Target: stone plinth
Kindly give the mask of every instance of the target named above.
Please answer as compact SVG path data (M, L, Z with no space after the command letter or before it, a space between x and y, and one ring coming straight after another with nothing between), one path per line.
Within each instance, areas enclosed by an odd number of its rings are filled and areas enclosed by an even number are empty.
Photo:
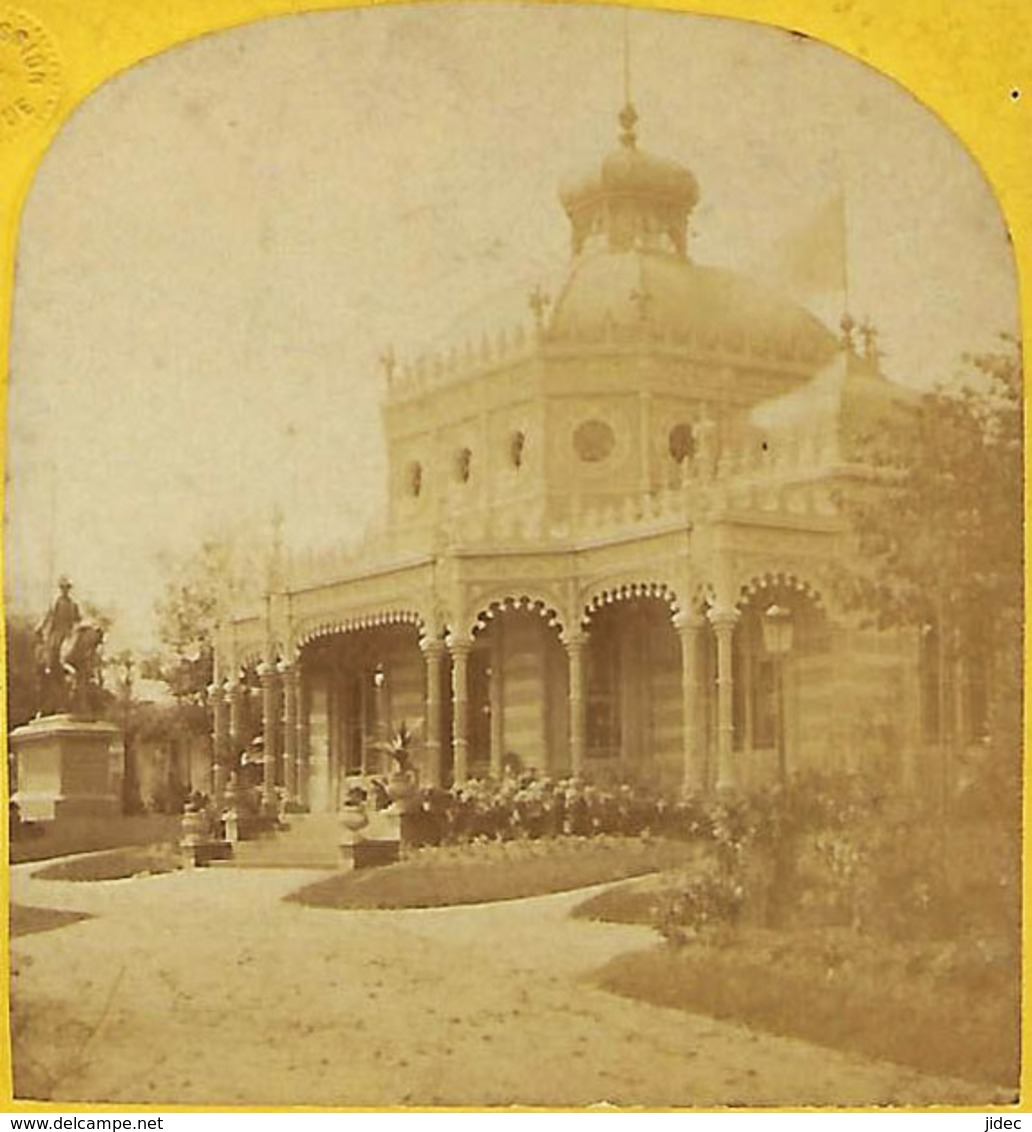
M401 835L400 816L388 810L372 811L368 814L369 820L367 825L358 831L344 827L339 843L341 867L345 870L375 867L398 862L400 858Z
M105 818L119 815L121 805L113 790L110 769L110 749L119 732L115 726L106 722L82 719L71 715L54 715L37 719L10 733L10 750L16 761L18 789L14 799L24 820L57 820L65 818Z

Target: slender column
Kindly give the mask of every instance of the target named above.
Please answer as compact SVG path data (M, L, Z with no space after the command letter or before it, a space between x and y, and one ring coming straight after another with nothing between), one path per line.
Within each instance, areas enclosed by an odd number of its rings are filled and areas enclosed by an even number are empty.
M310 707L309 681L305 679L304 672L299 663L297 671L297 699L298 707L297 732L297 752L298 764L297 781L299 802L307 809L311 807L310 792Z
M685 795L704 791L707 785L700 753L698 726L699 686L697 657L699 640L705 623L701 617L681 612L674 616L673 622L679 638L681 651L682 735L683 768L682 791Z
M952 722L954 746L957 751L963 751L969 734L969 727L967 697L967 667L964 659L959 653L959 645L955 640L954 647L954 659L952 667L953 716Z
M903 702L906 706L904 716L904 735L901 786L905 793L913 794L919 789L919 776L918 753L921 745L922 711L922 689L920 655L920 630L899 630L897 636L902 660L899 679L904 688Z
M651 395L643 390L639 395L639 435L640 441L639 464L639 489L643 497L647 495L651 489L650 453L651 449L648 439L651 435ZM647 309L642 308L642 318L647 318ZM642 325L647 326L647 322Z
M229 712L224 687L217 681L208 688L212 711L212 788L213 802L220 811L223 804L230 760Z
M442 641L435 639L423 639L420 644L424 656L426 683L425 696L426 744L428 785L437 786L441 785L441 735L442 727L440 690L441 686L441 667L444 649Z
M230 757L227 764L233 769L238 769L240 757L246 746L245 688L240 680L232 680L227 682L227 692L229 703L229 727Z
M583 774L586 751L586 707L585 684L585 656L587 644L587 635L578 633L563 641L567 655L569 671L569 734L571 775L580 778Z
M283 662L279 667L283 691L283 721L282 744L284 787L288 802L298 802L298 673L296 665Z
M262 664L259 669L259 675L262 691L263 770L262 799L263 808L269 813L274 813L276 809L276 773L278 749L277 707L278 677L274 665Z
M490 721L490 771L493 778L500 780L502 776L505 751L504 706L504 645L502 625L499 621L495 626L495 636L491 650L489 686Z
M468 723L469 704L468 699L468 664L473 642L448 638L448 648L452 658L453 706L453 757L454 779L456 783L464 783L468 776L468 758L469 754Z
M733 632L739 616L737 609L713 611L708 615L716 636L717 649L717 789L731 789L737 784L733 762L733 679L732 646Z

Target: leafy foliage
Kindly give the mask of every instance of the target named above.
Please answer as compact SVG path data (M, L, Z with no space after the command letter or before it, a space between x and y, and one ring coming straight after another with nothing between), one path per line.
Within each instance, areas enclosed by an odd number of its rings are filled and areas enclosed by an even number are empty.
M8 682L7 695L8 727L13 728L29 722L42 708L42 692L36 655L36 642L33 620L24 615L9 613L6 618L7 678Z
M986 703L978 733L987 737L994 752L992 773L1002 772L1002 796L1017 797L1020 738L1021 630L1023 619L1023 430L1022 375L1018 342L1005 338L998 352L966 358L966 372L950 384L925 395L910 417L866 438L869 476L840 493L839 503L850 524L857 550L839 575L839 599L878 626L908 626L921 632L929 681L935 684L934 730L943 746L961 747L976 735L961 730L974 676L984 681Z
M670 945L679 946L714 935L718 938L738 924L744 902L745 890L741 879L733 874L718 870L691 874L657 906L655 928Z
M876 482L841 499L857 537L864 565L843 578L843 595L855 606L871 610L882 624L923 624L939 617L967 639L984 638L998 625L1011 623L1020 609L1022 570L1021 513L1022 491L1022 417L1020 360L1015 343L1003 352L970 358L966 379L924 395L913 417L905 424L896 424L867 442Z
M651 923L665 940L677 947L694 942L729 943L740 924L783 929L843 929L859 935L906 941L948 938L962 928L1017 939L1020 910L1020 841L1016 831L994 819L945 823L920 800L891 797L862 777L801 776L776 789L709 799L709 818L691 824L706 853L702 865L670 881L655 904ZM992 859L992 885L986 885L985 853ZM972 828L980 840L980 853L971 853Z
M169 579L155 607L158 635L167 652L160 656L147 658L146 674L163 679L178 699L204 702L206 687L211 682L215 632L228 600L241 589L242 568L240 552L228 541L207 540L194 552L172 564Z

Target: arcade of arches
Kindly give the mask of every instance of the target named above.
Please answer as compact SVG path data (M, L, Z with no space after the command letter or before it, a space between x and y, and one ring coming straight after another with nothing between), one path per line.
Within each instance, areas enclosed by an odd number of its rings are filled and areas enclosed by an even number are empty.
M821 762L833 720L837 678L829 659L829 622L811 594L783 583L760 587L727 613L705 607L685 616L664 596L617 592L587 607L578 633L565 632L542 603L511 601L485 609L467 640L427 637L413 620L325 633L302 644L293 661L244 666L236 680L214 688L216 772L223 784L237 752L260 747L267 796L280 792L297 805L319 811L337 809L347 776L386 770L385 740L403 723L414 729L422 783L446 786L519 769L554 778L573 776L606 783L639 782L670 792L757 785ZM771 609L782 610L791 623L791 647L780 657L765 640L764 619Z

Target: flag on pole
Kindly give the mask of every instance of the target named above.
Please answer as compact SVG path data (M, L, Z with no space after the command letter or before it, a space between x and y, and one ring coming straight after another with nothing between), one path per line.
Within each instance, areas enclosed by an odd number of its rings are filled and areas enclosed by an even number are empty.
M845 195L841 189L830 196L803 222L780 239L774 248L772 274L799 301L814 308L819 314L827 312L836 319L848 308L848 260Z

